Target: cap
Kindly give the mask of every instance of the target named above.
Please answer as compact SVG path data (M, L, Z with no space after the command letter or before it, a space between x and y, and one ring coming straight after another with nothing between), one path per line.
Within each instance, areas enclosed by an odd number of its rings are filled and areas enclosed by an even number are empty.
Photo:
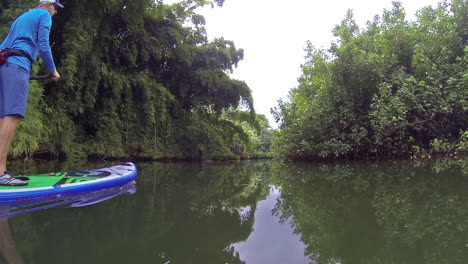
M63 8L65 7L58 1L60 0L39 0L39 3L45 3L43 2L53 3L57 5L58 7Z

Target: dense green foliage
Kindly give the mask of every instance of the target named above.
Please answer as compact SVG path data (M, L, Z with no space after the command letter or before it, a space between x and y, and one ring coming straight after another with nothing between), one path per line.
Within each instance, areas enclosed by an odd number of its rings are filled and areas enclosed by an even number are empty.
M426 7L418 12L416 22L405 21L405 12L400 2L394 2L392 11L384 11L382 18L377 16L361 30L353 19L352 11L348 12L345 19L332 30L337 39L328 50L315 49L310 42L298 87L290 91L289 102L281 102L274 112L282 130L274 135L273 149L277 156L296 159L347 157L352 158L411 155L432 152L466 152L468 139L468 47L468 5L466 0L455 0L451 3L442 3L436 8Z
M257 121L250 89L245 82L229 78L229 74L243 57L243 50L235 48L234 42L220 38L208 42L204 26L204 18L195 12L195 8L209 4L222 6L223 1L188 0L177 4L169 5L148 0L125 1L121 0L87 0L83 1L64 1L65 7L54 18L51 39L54 56L62 77L60 81L32 85L26 120L21 125L13 145L12 155L30 154L44 149L63 157L81 157L88 155L103 157L123 157L201 159L249 157L253 155L254 145L240 124L222 117L223 113L241 107L248 110L251 125ZM2 24L0 32L4 35L15 16L37 4L35 0L16 1L1 0L0 5ZM43 69L39 65L31 74L41 73ZM260 128L258 124L252 127Z

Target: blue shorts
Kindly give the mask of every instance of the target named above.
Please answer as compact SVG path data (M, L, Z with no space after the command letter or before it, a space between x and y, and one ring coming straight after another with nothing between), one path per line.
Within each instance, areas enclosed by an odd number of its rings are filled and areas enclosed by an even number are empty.
M25 114L27 101L29 80L29 71L23 68L18 65L11 63L6 63L0 66L0 119L8 115L19 115L23 118Z

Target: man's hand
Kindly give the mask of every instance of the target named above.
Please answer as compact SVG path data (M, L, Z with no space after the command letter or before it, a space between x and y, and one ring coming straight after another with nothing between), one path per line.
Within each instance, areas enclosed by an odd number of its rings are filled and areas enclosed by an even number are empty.
M50 77L51 75L51 79L56 80L58 80L60 78L60 74L58 73L56 69L55 68L53 72L51 72Z

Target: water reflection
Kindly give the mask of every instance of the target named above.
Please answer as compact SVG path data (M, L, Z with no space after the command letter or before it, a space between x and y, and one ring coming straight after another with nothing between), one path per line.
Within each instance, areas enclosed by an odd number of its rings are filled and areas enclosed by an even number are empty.
M134 181L125 185L106 189L90 193L63 196L58 198L54 197L32 200L21 201L6 203L0 203L0 218L7 218L22 214L28 213L39 210L43 210L58 207L81 207L99 203L117 196L124 194L134 194L136 191L136 187Z
M0 219L0 262L2 259L5 263L12 264L19 264L23 263L23 262L20 255L19 255L15 245L15 243L11 235L11 234L7 217L2 219Z
M407 162L363 163L359 164L325 165L296 164L288 167L276 166L275 182L281 187L282 197L278 204L277 213L284 219L293 218L295 229L307 246L305 254L320 263L406 263L410 264L427 263L466 263L468 257L468 174L466 174L467 162L445 160L425 163Z
M26 263L221 263L244 263L235 252L231 244L246 240L250 235L255 219L257 201L265 199L268 194L268 186L263 184L263 178L267 175L261 171L267 168L265 164L251 163L250 165L234 164L225 165L179 164L139 164L139 175L137 179L138 192L129 199L113 199L107 203L101 203L75 210L65 209L44 210L18 216L11 224L12 234ZM250 206L250 211L242 212L238 209Z
M468 258L468 162L443 160L425 163L409 162L394 162L335 164L283 164L276 162L240 162L224 164L175 164L147 163L138 164L137 192L131 196L118 196L106 202L79 208L57 208L53 210L41 210L19 215L9 220L11 236L15 242L18 255L24 259L24 263L162 263L166 264L203 263L255 264L260 263L341 263L345 264L378 263L418 264L427 263L465 263Z
M130 183L123 186L111 188L91 193L65 196L61 198L51 198L17 202L0 204L0 263L17 264L24 263L16 248L15 243L10 231L9 218L23 214L30 213L34 211L55 208L55 207L70 208L82 207L99 203L123 194L134 194L136 191L135 183Z
M304 256L305 248L304 244L300 240L300 235L294 234L294 230L291 228L292 220L282 221L276 216L271 214L277 204L277 200L280 198L281 194L276 188L272 188L266 200L259 202L257 206L257 210L255 214L255 222L253 227L253 231L249 237L245 242L240 242L233 245L236 252L245 263L258 263L281 264L285 263L292 264L300 264L313 263L310 259Z

